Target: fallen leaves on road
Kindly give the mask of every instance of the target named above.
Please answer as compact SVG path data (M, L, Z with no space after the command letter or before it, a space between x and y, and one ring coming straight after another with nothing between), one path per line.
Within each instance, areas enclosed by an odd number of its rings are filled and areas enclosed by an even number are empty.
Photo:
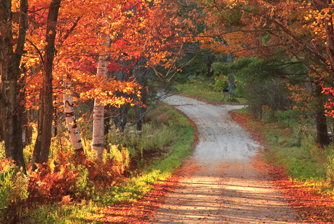
M154 185L154 189L144 197L136 202L132 203L121 203L107 208L101 209L94 213L100 214L99 218L95 218L90 221L97 221L105 223L150 223L149 221L153 216L156 209L160 207L164 201L167 192L172 191L178 184L179 175L174 175L166 181L160 181Z
M279 188L282 192L285 198L288 202L294 209L297 214L305 221L309 222L324 223L333 223L334 217L334 204L333 195L326 194L321 192L321 183L300 181L296 181L291 179L285 172L284 168L281 166L275 166L274 164L270 164L269 168L269 172L270 176L274 179L275 186Z
M197 171L200 167L195 164L192 159L188 159L182 166L187 168L185 169L178 168L172 176L168 180L164 181L160 181L153 186L153 190L144 197L136 202L132 203L121 203L107 208L101 209L95 212L95 213L99 214L99 218L95 218L90 221L97 221L105 223L152 223L148 221L153 218L153 217L157 209L163 205L164 201L167 193L172 191L179 185L178 181L180 177L190 175Z

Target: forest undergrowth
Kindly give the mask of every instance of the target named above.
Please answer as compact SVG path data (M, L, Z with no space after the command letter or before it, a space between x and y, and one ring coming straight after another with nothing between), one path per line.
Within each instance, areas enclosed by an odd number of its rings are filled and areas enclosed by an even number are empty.
M175 182L171 176L174 171L192 152L192 144L194 140L194 129L185 117L177 112L172 107L161 103L157 108L149 113L146 118L147 122L140 133L135 131L135 125L128 125L124 133L110 132L107 138L115 144L109 144L104 153L103 161L96 160L96 153L91 150L91 139L86 138L84 133L89 132L89 117L81 121L84 154L76 153L72 150L68 136L65 131L52 139L51 158L47 164L38 165L38 171L32 171L28 165L26 174L21 170L15 169L12 161L1 155L0 176L2 183L0 187L0 217L1 223L78 223L97 222L107 216L110 222L129 220L129 216L124 214L132 209L125 209L123 215L118 215L120 206L128 206L133 207L132 216L136 221L145 219L144 213L134 207L137 201L153 189L153 185L159 181L157 186ZM26 147L24 151L26 164L31 164L33 144ZM108 210L108 214L101 212Z

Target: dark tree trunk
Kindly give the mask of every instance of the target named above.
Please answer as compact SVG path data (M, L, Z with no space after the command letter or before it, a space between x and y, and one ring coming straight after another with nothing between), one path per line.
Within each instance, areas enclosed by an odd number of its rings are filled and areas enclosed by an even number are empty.
M315 82L316 85L315 94L317 102L315 118L316 120L317 138L316 140L318 145L322 148L330 143L330 141L327 130L327 121L324 110L324 104L325 104L324 100L325 100L321 93L322 93L322 88L321 83L317 82Z
M122 114L118 117L120 117L120 125L119 129L122 134L125 130L125 127L127 122L128 110L128 105L126 105L122 108L124 109Z
M19 82L21 73L20 67L24 46L28 21L27 14L28 4L28 0L21 0L20 5L19 31L16 49L14 53L13 28L12 30L13 16L11 9L12 5L10 0L2 0L0 6L0 30L4 31L0 37L0 74L2 78L1 93L0 97L1 101L2 137L5 142L5 150L6 158L12 158L18 166L22 166L25 172L25 167L23 153L22 130L21 122L22 114L22 102L24 102L24 97L20 93L21 83Z
M57 135L58 127L57 128L58 124L58 118L57 103L57 97L55 97L55 102L53 103L54 109L53 107L54 111L54 137L58 136Z
M22 116L22 122L23 134L24 138L23 141L23 145L26 146L29 144L27 139L28 131L28 115L27 110L24 110Z
M32 144L32 139L33 127L29 124L33 122L34 122L34 110L32 109L28 111L28 123L27 134L26 136L27 142L29 145Z
M207 61L207 77L212 77L214 73L215 72L211 71L212 64L215 58L214 56L208 56Z
M39 163L46 163L48 160L51 142L52 132L53 102L52 97L53 93L52 84L52 70L55 51L56 26L61 0L52 0L50 5L49 10L47 21L46 38L46 43L44 60L43 83L43 109L42 118L43 122L41 144L40 159Z
M32 160L32 168L33 170L37 169L37 167L35 163L40 163L41 142L42 134L43 121L42 116L44 108L43 105L43 89L41 89L40 92L39 100L38 117L38 122L37 137L35 143Z
M108 137L107 137L109 132L110 124L111 107L109 106L105 106L104 121L104 135L105 139L104 144L107 149L109 147L107 147L109 142L108 141Z
M207 77L212 77L214 73L215 72L211 71L211 67L212 63L209 61L207 64L207 68L208 72L207 73Z
M140 109L141 109L140 105L136 105L135 107L136 121L136 129L137 131L141 131L142 129L142 122Z
M3 140L2 135L2 117L1 106L2 106L0 103L0 142L4 141Z
M18 112L22 115L19 117L21 117L22 135L22 139L23 147L27 146L28 144L27 140L28 124L28 113L25 107L25 104L23 100L22 100L20 104L21 105L23 105L18 108L20 111ZM18 98L22 99L25 99L26 91L25 93L25 88L23 88L26 84L26 77L25 77L19 81L21 87L22 85L22 89L19 94L21 96Z
M142 72L141 72L137 75L136 80L138 83L138 84L142 86L141 97L140 99L137 99L137 101L142 101L140 102L144 105L136 105L135 108L137 132L142 130L142 125L144 122L144 117L146 110L145 106L147 102L148 95L146 87L147 87L147 81L148 77L147 76L149 71L147 69Z

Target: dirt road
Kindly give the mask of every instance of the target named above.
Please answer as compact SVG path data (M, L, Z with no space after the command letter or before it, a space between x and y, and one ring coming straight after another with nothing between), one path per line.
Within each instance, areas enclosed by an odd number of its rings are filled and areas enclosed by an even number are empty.
M301 223L292 210L285 202L281 194L275 190L265 172L261 172L262 162L257 152L260 146L251 139L249 133L245 132L239 125L230 118L227 112L244 106L226 105L215 106L186 97L173 96L164 100L169 104L175 106L196 123L200 135L198 144L193 155L182 168L184 175L180 180L180 184L174 191L169 193L165 202L150 222L155 223Z

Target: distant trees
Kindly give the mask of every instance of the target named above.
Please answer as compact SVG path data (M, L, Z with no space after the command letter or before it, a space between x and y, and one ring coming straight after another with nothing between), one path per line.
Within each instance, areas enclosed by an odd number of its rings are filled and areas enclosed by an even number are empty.
M206 15L205 20L208 27L206 34L203 35L203 44L218 52L225 52L232 53L236 56L246 56L255 54L268 59L279 54L286 55L293 60L297 60L307 68L309 72L303 79L310 78L317 89L325 87L333 88L334 69L333 52L334 47L333 30L333 10L331 2L321 0L301 3L297 1L281 1L277 2L269 1L236 1L198 1ZM318 144L323 145L328 144L327 131L323 123L325 119L324 109L325 101L319 100L317 105L313 105L318 108L317 110ZM320 91L315 91L316 95L322 95ZM223 43L228 42L228 46ZM211 37L211 41L207 41Z

